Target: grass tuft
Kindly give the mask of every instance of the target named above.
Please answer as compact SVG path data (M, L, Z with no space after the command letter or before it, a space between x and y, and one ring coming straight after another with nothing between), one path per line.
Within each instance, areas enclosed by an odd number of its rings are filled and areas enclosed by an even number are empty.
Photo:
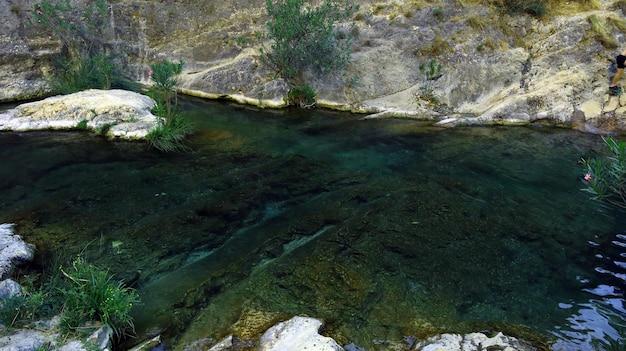
M597 15L593 14L595 15L590 15L587 19L591 27L590 28L594 38L600 42L605 48L609 49L613 49L617 48L619 44L618 44L617 40L608 34L605 26L600 20Z

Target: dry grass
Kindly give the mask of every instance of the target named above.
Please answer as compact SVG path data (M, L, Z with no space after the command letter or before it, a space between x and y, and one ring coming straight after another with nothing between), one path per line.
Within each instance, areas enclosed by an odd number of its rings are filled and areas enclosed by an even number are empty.
M607 17L607 23L615 27L620 31L623 33L626 33L626 21L624 18L616 16L617 15L612 14Z
M485 29L489 23L489 21L486 17L473 13L475 14L470 14L467 18L467 24L473 29L479 31L481 31Z
M437 33L433 41L430 45L422 47L417 50L416 54L430 57L434 57L439 56L446 53L453 52L452 46L447 42L445 38L442 37Z
M605 24L600 20L597 15L593 14L595 15L590 15L587 19L590 24L590 28L592 36L602 44L605 48L610 49L614 49L618 47L618 42L611 36L607 32Z

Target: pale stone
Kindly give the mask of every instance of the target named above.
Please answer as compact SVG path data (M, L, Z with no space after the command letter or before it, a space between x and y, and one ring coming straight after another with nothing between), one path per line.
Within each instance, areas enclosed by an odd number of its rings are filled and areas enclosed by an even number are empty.
M304 350L319 351L342 351L342 348L331 338L320 335L319 330L323 323L317 319L306 317L296 316L287 321L278 323L266 331L261 338L258 345L257 351L300 351Z
M461 343L463 339L461 335L455 334L442 334L442 335L431 337L424 341L417 342L413 350L424 351L461 351Z
M15 224L0 224L0 279L4 279L11 274L14 265L24 261L29 261L33 258L35 249L34 245L25 243L20 236L14 234L12 228Z
M43 100L22 104L13 109L0 114L0 130L21 131L49 129L67 129L76 128L79 123L85 121L87 128L97 130L106 125L110 125L107 136L129 139L143 139L157 124L157 118L151 112L155 102L147 96L125 90L97 90L93 89L71 94L51 97Z
M225 338L216 344L211 347L208 351L225 351L231 349L233 346L233 337L232 335Z
M20 330L18 332L4 336L0 338L0 350L5 351L31 351L35 350L39 348L47 341L44 333L38 331L32 330Z
M17 295L20 295L22 291L20 284L11 279L5 279L7 280L0 281L0 299L5 299L10 298ZM0 302L0 309L2 305Z
M459 119L460 118L447 118L437 122L436 125L441 126L454 126Z
M603 107L601 102L597 100L588 100L579 105L578 109L584 112L586 119L594 119L600 116L603 110Z

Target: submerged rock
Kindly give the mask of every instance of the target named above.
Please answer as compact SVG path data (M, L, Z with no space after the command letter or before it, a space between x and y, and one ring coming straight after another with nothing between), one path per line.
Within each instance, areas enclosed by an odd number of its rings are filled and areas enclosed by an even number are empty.
M157 124L157 117L150 112L155 103L150 97L133 92L122 90L97 90L93 89L72 94L52 97L39 101L22 104L13 109L0 114L0 130L15 131L24 131L54 129L88 129L96 131L110 137L117 137L125 139L143 139Z

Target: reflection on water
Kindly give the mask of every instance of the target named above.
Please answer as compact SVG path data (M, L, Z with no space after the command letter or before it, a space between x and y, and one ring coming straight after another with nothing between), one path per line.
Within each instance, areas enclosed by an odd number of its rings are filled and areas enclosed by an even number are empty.
M613 240L605 245L590 241L590 245L597 247L595 271L600 274L594 277L595 281L582 290L590 294L591 298L586 302L565 306L575 311L567 319L566 329L556 325L554 333L560 340L554 345L553 350L571 350L577 348L602 350L613 350L616 346L625 344L623 339L626 335L626 306L624 306L624 290L626 279L626 267L623 261L626 256L626 236L618 233Z
M343 343L353 342L375 351L373 340L400 340L405 335L422 335L442 331L500 330L527 337L529 330L556 338L554 350L597 349L623 337L625 251L624 222L620 213L591 202L581 190L579 159L603 150L600 138L567 130L515 128L480 128L437 130L413 120L362 121L353 115L314 111L256 111L239 107L186 101L183 107L198 129L189 140L194 153L162 155L139 143L115 142L80 133L0 133L0 222L15 222L21 235L37 245L42 258L54 254L69 257L81 251L93 262L108 267L126 281L136 282L146 304L135 311L139 331L164 328L173 346L208 337L218 338L242 330L231 326L251 315L284 316L303 313L327 320L329 333Z

